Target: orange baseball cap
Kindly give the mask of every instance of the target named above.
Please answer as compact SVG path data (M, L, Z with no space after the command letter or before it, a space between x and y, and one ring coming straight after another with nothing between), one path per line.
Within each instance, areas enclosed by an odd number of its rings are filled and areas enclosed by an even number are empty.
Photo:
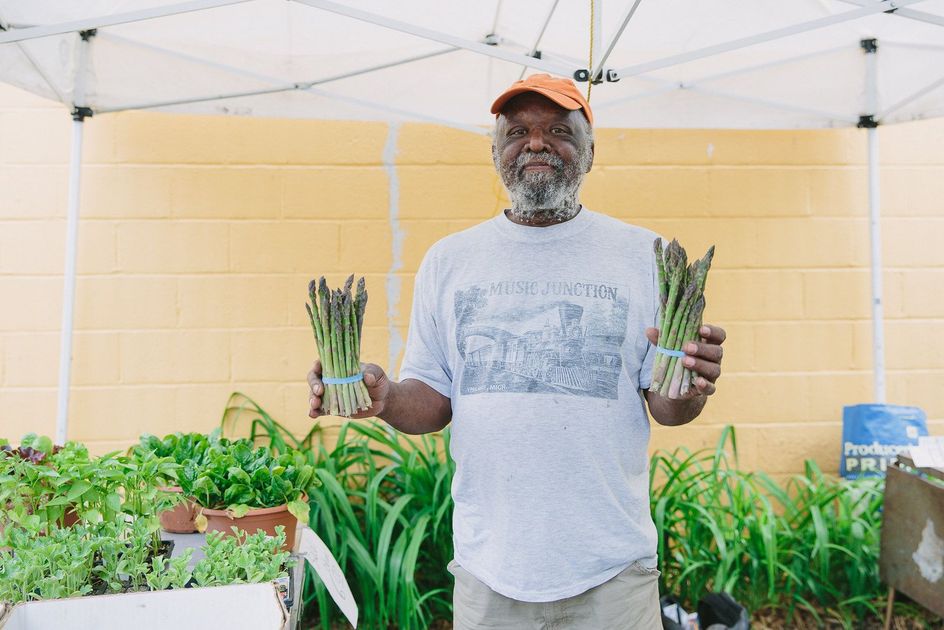
M497 115L508 101L516 96L525 92L535 92L544 96L564 108L570 110L582 109L585 116L592 126L593 116L588 102L570 79L552 77L548 74L534 74L522 80L515 82L496 99L491 107L490 112Z

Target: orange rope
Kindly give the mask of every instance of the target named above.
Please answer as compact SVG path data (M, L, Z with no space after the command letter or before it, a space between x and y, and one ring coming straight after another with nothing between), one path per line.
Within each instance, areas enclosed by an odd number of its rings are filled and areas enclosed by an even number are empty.
M590 0L590 26L589 31L590 35L589 56L589 61L588 66L590 74L593 72L593 54L594 32L594 0ZM591 75L588 80L587 95L587 101L589 102L594 77Z

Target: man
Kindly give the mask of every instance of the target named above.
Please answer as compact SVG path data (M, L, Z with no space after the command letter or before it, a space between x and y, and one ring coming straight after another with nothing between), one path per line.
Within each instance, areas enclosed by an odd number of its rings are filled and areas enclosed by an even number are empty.
M374 405L359 417L378 416L405 434L436 432L452 422L451 451L457 466L453 487L455 560L448 567L455 576L455 629L504 628L661 629L655 530L649 510L647 453L649 426L645 406L660 425L682 425L697 417L720 374L722 328L703 326L700 343L687 344L683 363L699 375L686 399L672 401L647 390L658 336L655 324L658 287L652 248L655 233L584 209L578 201L578 190L593 161L592 111L571 81L538 74L514 84L495 101L491 112L497 114L492 151L495 165L510 195L512 207L493 219L438 241L427 253L417 273L409 334L399 382L391 381L377 365L364 365L364 379ZM317 362L309 376L311 417L319 416L323 389Z

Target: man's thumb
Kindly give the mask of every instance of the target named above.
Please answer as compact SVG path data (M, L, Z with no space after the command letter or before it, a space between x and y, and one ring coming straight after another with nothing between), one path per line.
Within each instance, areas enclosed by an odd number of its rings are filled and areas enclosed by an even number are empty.
M659 329L652 327L648 327L645 332L648 339L652 344L657 344L660 336L660 332Z

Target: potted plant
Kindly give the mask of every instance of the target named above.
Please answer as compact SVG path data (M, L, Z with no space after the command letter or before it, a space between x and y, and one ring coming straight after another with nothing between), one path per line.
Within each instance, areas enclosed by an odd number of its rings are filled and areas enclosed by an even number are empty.
M132 457L136 460L141 460L147 457L149 453L158 457L170 459L180 466L188 462L192 462L202 467L204 454L211 441L218 439L218 430L208 436L198 433L185 434L178 432L168 435L161 439L149 434L143 434L138 445L131 448ZM179 501L172 508L160 511L160 524L165 531L176 533L192 533L197 531L195 521L198 511L198 507L191 497L184 495L181 486L176 484L176 476L173 484L160 487L161 490L179 495Z
M300 452L290 450L274 456L267 448L257 447L248 439L232 440L221 438L207 445L201 466L192 461L184 464L179 476L179 481L184 493L195 498L200 506L200 513L195 521L200 531L220 531L229 536L234 528L253 534L259 528L274 537L277 525L285 527L285 549L293 549L297 521L308 523L307 491L316 481L313 467Z
M62 475L59 470L59 457L74 456L79 452L88 463L87 451L81 450L77 444L69 444L67 448L53 445L50 438L30 433L23 436L18 447L12 447L6 439L0 440L0 503L4 508L3 517L0 521L0 532L7 523L26 523L45 532L56 526L71 526L79 520L74 503L84 491L91 486L84 481L78 483L67 473Z

